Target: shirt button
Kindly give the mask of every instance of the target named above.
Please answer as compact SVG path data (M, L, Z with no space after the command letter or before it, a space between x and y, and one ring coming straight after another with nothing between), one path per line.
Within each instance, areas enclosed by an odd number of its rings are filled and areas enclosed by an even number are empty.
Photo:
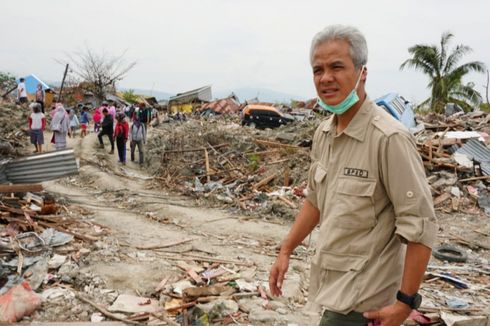
M375 116L374 119L374 121L378 121L379 120L379 116Z
M408 198L412 198L414 195L415 194L411 191L408 191L406 194L406 195Z

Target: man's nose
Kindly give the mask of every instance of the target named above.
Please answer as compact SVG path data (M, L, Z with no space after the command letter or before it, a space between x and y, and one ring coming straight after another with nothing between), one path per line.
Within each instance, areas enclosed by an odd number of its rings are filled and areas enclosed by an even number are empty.
M324 71L320 79L320 83L325 84L333 82L334 78L333 79L333 74L328 71Z

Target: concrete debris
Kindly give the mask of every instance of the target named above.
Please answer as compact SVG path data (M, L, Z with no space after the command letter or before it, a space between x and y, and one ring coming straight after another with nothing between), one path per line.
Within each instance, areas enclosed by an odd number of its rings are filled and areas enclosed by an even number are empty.
M109 311L114 312L137 313L152 312L156 312L160 309L159 306L158 301L148 298L141 297L130 295L124 294L120 294L116 300L108 309Z

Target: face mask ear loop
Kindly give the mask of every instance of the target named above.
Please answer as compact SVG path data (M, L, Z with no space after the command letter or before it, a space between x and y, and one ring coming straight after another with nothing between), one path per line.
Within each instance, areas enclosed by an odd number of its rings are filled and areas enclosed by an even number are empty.
M365 68L364 64L361 68L361 71L359 77L357 81L354 89L357 90L358 87L362 77L362 74Z

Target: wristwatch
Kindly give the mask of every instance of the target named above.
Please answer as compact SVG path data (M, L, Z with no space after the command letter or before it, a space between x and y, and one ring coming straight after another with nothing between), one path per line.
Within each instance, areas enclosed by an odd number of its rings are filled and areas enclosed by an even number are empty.
M412 296L402 293L404 292L398 291L396 296L398 301L404 303L413 309L416 309L420 307L422 302L422 297L420 294L416 293L416 294Z

